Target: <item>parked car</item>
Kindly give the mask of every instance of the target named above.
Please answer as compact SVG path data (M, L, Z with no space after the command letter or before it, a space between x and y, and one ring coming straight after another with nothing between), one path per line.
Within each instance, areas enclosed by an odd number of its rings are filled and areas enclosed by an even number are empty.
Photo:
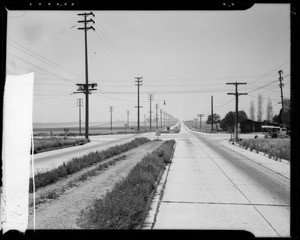
M287 136L287 128L283 127L269 125L265 125L263 126L262 127L262 131L265 135L265 138L275 138L283 136Z

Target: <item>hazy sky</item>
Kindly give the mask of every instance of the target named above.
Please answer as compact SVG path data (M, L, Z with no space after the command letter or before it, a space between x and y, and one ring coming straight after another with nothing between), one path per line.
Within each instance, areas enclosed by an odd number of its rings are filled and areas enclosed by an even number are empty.
M114 106L113 120L126 120L126 110L130 110L130 121L137 121L137 90L134 77L143 76L143 85L140 89L141 111L141 121L144 121L144 114L149 115L148 93L154 93L153 110L156 103L175 117L185 120L193 119L200 113L204 114L206 119L211 110L211 95L214 99L214 111L223 118L227 112L235 110L234 96L226 94L234 91L234 85L226 85L226 82L247 82L247 85L239 85L239 91L250 94L239 97L239 109L249 114L250 101L254 100L256 109L258 93L264 94L264 119L267 100L271 98L275 115L280 109L280 89L278 85L279 70L283 70L284 83L283 96L290 98L290 4L255 4L251 9L244 11L93 11L95 24L91 24L97 31L88 30L89 83L98 83L98 90L90 96L90 122L106 122L110 120L109 106ZM85 83L84 31L76 29L84 24L76 22L84 18L77 15L81 11L8 11L7 46L7 75L35 72L33 122L57 122L78 121L78 108L76 104L77 97L85 99L84 94L71 94L78 89L75 83ZM165 99L167 104L162 106ZM84 121L84 107L82 115Z

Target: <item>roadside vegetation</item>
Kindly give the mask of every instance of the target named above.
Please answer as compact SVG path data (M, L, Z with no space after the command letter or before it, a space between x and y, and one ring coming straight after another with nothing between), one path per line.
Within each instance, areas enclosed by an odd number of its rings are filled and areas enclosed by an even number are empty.
M108 161L105 161L94 168L84 173L70 181L67 184L53 190L48 191L40 195L41 196L35 199L35 204L37 205L44 202L48 199L55 199L57 198L67 190L75 186L80 182L83 182L87 180L91 177L96 176L106 169L110 167L108 166L114 165L119 161L124 160L127 156L122 154L122 155L117 156ZM32 207L34 202L30 202L30 207Z
M89 167L99 162L101 162L111 157L118 155L136 147L140 145L152 141L146 138L137 138L125 144L114 146L100 152L97 151L89 153L83 156L74 158L68 162L50 171L45 172L41 173L37 173L34 177L35 183L35 189L49 185L56 182L60 179L79 171L84 168ZM30 186L29 190L31 194L33 191L33 180L34 179L30 178Z
M67 139L61 138L53 137L51 138L35 138L34 141L34 153L41 152L41 151L50 150L54 148L64 147L65 146L69 146L82 145L90 141L84 138L79 139L71 138L65 138Z
M239 142L239 145L248 149L248 148L252 151L254 150L258 152L259 151L269 155L270 158L273 157L277 160L280 158L280 159L284 159L290 161L290 139L267 139L263 138L265 139L244 139Z
M104 198L99 199L95 201L92 207L85 215L82 225L83 228L90 229L134 229L141 228L144 219L145 219L151 199L151 197L155 190L158 181L167 164L172 161L175 141L174 140L170 140L163 143L160 147L144 157L129 173L126 178L124 178L115 184L112 190L107 193Z

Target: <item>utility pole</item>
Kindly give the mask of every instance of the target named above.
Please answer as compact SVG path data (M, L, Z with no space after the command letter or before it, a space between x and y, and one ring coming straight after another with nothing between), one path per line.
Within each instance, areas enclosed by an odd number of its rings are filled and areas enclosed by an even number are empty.
M227 93L227 95L235 95L236 108L235 115L235 133L236 137L235 138L237 142L238 140L238 101L239 95L247 95L247 93L238 93L238 85L243 85L248 83L236 82L232 82L234 83L225 83L228 85L235 85L235 93Z
M129 129L129 113L130 113L128 109L127 111L127 126Z
M211 96L211 132L213 132L213 119L214 121L213 116L213 96Z
M169 126L170 121L169 123L170 118L169 120L169 115L170 114L166 113L167 125L168 128Z
M114 111L113 106L109 106L110 117L110 121L111 125L110 123L111 127L111 133L112 131L112 112Z
M158 128L158 109L159 105L157 104L155 104L156 108L156 131Z
M152 101L154 98L153 94L149 94L150 106L150 132L152 129Z
M89 22L96 23L91 19L87 20L87 16L91 15L95 17L93 13L91 12L89 13L76 14L79 16L84 16L84 20L82 21L78 21L78 23L84 23L84 27L80 28L77 29L80 30L84 30L85 34L85 75L86 83L84 84L75 84L79 87L78 92L73 92L76 93L84 93L85 95L85 102L86 106L85 113L85 138L88 139L89 137L89 93L90 95L92 90L98 90L94 88L98 85L95 83L89 84L88 81L88 59L87 40L87 30L93 29L95 32L95 30L92 26L88 27L87 28L87 23L91 23Z
M77 101L77 107L79 107L79 134L81 137L81 107L83 107L83 99L82 98L78 98Z
M161 125L161 129L163 127L162 122L162 109L160 109L160 115Z
M201 127L202 123L202 117L204 117L204 114L197 114L197 115L200 119L200 124L199 128L201 132L201 128L202 126Z
M284 84L282 83L283 77L280 75L284 72L281 70L279 70L279 80L280 84L279 84L281 91L281 97L282 111L282 115L281 113L282 119L283 124L284 122L284 106L283 95L283 91L282 87L284 87Z
M142 108L142 106L140 106L140 97L139 88L142 84L143 80L142 81L143 77L136 77L134 78L138 80L134 81L138 84L134 84L138 87L138 106L134 106L137 108L138 108L138 114L137 112L138 118L138 124L137 129L139 133L140 127L140 108Z

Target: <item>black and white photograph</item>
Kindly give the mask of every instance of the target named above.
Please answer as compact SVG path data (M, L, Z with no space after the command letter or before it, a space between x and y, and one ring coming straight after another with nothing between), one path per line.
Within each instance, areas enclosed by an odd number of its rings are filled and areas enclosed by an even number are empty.
M204 10L90 9L71 9L75 3L68 2L69 10L31 10L29 5L25 10L6 9L7 22L6 31L5 78L3 85L1 223L2 232L13 230L23 232L45 230L138 230L142 231L163 230L238 230L247 232L256 237L291 237L291 108L292 89L291 84L291 15L293 11L290 3L255 3L244 9L234 9L236 3L221 3L218 10ZM52 1L39 3L33 0L32 4L54 5Z

